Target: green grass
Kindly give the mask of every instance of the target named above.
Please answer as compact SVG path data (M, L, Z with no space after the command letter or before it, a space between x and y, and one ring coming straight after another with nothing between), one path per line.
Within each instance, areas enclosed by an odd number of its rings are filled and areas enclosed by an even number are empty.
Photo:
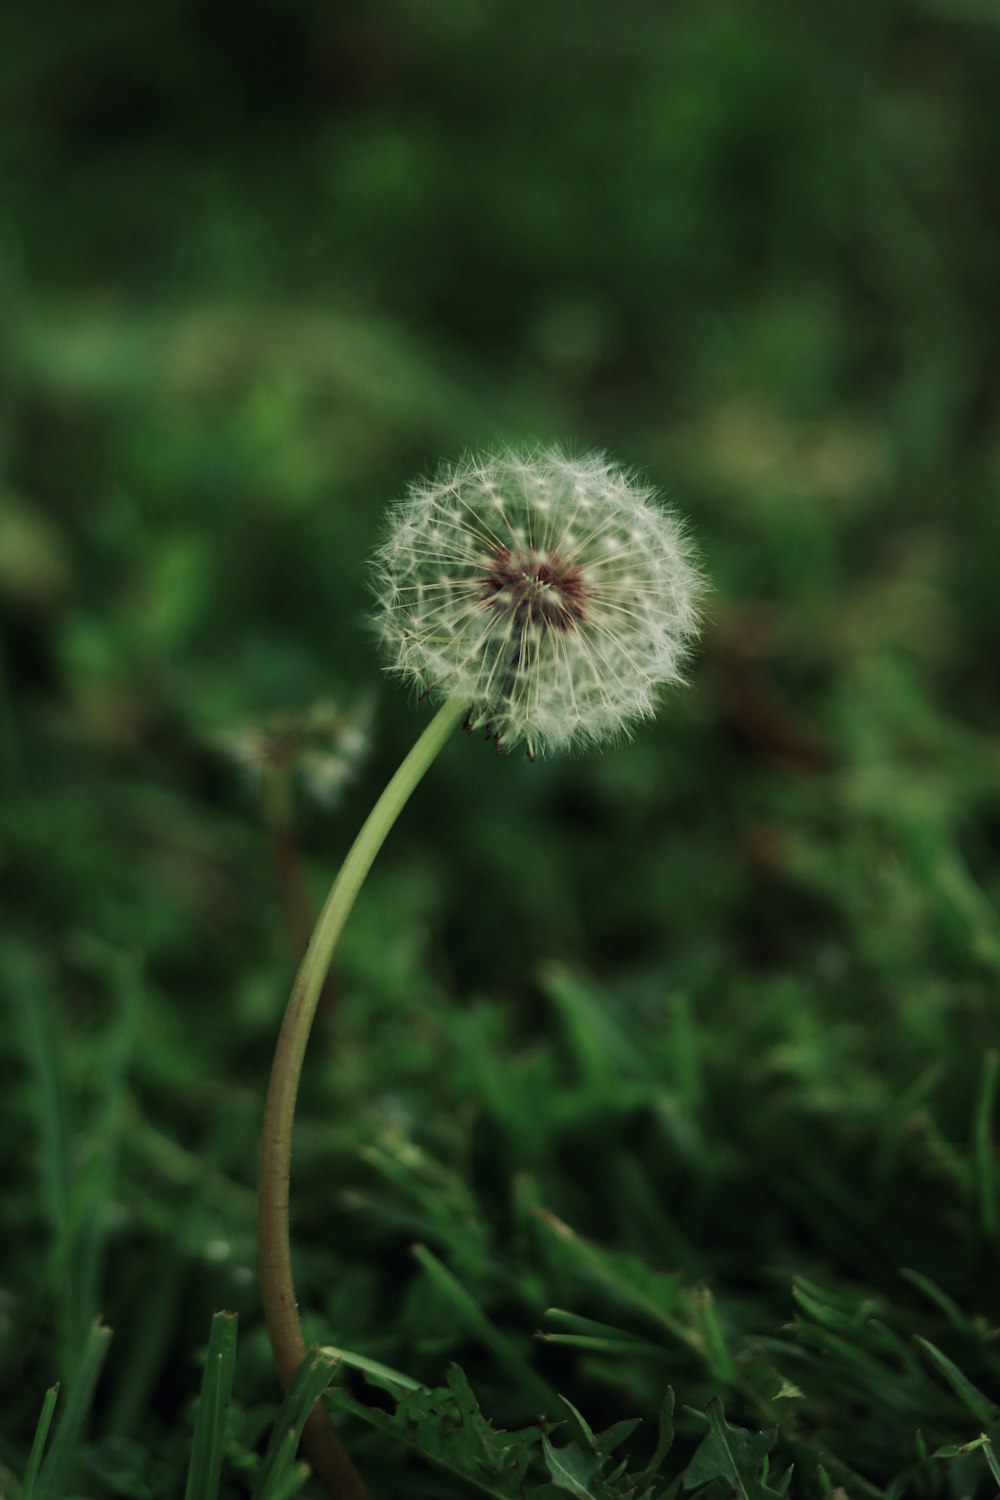
M221 1312L214 1315L191 1446L191 1455L184 1500L212 1500L218 1491L227 1435L227 1420L234 1373L237 1331L236 1314Z
M13 1500L280 1500L319 1492L297 1449L307 1405L320 1391L377 1497L555 1497L987 1500L1000 1482L998 979L1000 975L1000 525L996 367L1000 30L990 5L896 1L822 8L775 0L543 7L392 3L365 15L297 0L285 7L115 9L15 7L3 53L0 416L0 1130L0 1481ZM649 475L690 518L714 592L693 679L631 743L601 756L531 765L456 735L405 812L351 915L306 1065L292 1172L294 1249L305 1336L320 1351L282 1406L254 1282L254 1186L264 1080L296 959L293 892L274 869L274 804L222 748L228 736L331 698L368 728L367 757L333 806L316 802L302 766L288 785L306 895L316 909L360 823L428 716L380 676L365 622L367 565L385 508L408 479L467 447L534 439L604 447Z

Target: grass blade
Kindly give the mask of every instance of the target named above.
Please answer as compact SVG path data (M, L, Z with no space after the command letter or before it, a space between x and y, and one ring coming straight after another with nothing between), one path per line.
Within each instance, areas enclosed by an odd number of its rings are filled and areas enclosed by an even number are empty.
M286 1493L286 1482L293 1473L295 1467L294 1462L299 1440L299 1436L293 1428L289 1428L282 1433L280 1426L276 1425L274 1430L279 1439L272 1456L270 1446L268 1452L271 1461L266 1473L262 1469L260 1482L254 1493L259 1496L259 1500L276 1500L277 1496ZM308 1464L297 1466L304 1469L306 1474L310 1473Z
M254 1487L252 1500L276 1500L287 1493L288 1478L305 1423L317 1402L329 1386L339 1362L339 1356L330 1349L318 1348L312 1350L298 1370L281 1407Z
M920 1336L915 1336L915 1342L928 1356L956 1395L973 1416L985 1426L996 1421L1000 1411L936 1346Z
M616 1082L622 1074L643 1075L642 1057L612 1019L608 1009L589 986L563 966L553 963L544 967L539 980L542 989L556 1007L581 1078L586 1084L599 1089Z
M667 1387L661 1404L658 1422L658 1434L656 1446L647 1466L637 1477L637 1483L641 1486L650 1482L657 1474L674 1441L674 1421L675 1395L672 1387Z
M710 1372L715 1379L731 1385L736 1378L736 1369L727 1346L711 1290L707 1288L692 1290L691 1303L695 1324L704 1349L705 1358Z
M995 1481L1000 1485L1000 1462L998 1462L997 1455L989 1438L986 1438L983 1448L983 1452L990 1471Z
M90 1411L96 1386L113 1332L96 1320L90 1327L76 1371L75 1379L49 1449L39 1470L35 1492L36 1500L54 1500L66 1490L66 1478L72 1466L74 1455Z
M41 1134L41 1184L52 1236L49 1264L39 1278L57 1297L59 1330L57 1364L71 1390L76 1382L76 1360L86 1341L86 1322L77 1322L79 1299L76 1293L77 1278L72 1252L71 1207L73 1168L71 1143L74 1133L60 1041L64 1033L56 1015L51 992L51 977L42 973L34 962L22 961L15 955L17 990L22 995L21 1014L28 1056L37 1080L38 1118Z
M264 1500L287 1500L301 1489L311 1474L310 1465L303 1460L290 1466L282 1479L270 1486L267 1491Z
M541 1404L541 1408L551 1413L559 1412L561 1398L534 1370L512 1340L498 1330L476 1300L441 1261L426 1246L414 1245L412 1253L435 1286L459 1312L468 1327L510 1372L531 1394L531 1399Z
M925 1295L943 1314L953 1329L965 1336L975 1335L975 1328L970 1318L965 1315L957 1302L927 1277L913 1269L904 1267L900 1271L901 1276Z
M1000 1230L1000 1207L998 1203L995 1151L993 1140L992 1123L996 1105L998 1078L1000 1071L1000 1053L991 1049L984 1058L980 1085L976 1101L973 1125L973 1149L974 1167L982 1230L989 1238L996 1239Z
M222 1311L214 1315L196 1417L185 1496L185 1500L215 1500L219 1486L234 1368L238 1318L234 1313Z
M21 1489L21 1500L32 1500L33 1493L59 1392L59 1385L55 1384L46 1392L25 1471Z
M535 1220L544 1227L554 1244L560 1247L567 1261L589 1280L597 1282L619 1301L634 1308L669 1331L675 1338L702 1353L699 1337L673 1314L679 1300L679 1276L657 1271L630 1253L608 1250L581 1236L548 1209L535 1208Z
M371 1381L398 1396L398 1392L410 1392L423 1389L420 1383L400 1372L362 1355L326 1344L322 1350L334 1359L335 1363L342 1363L365 1374Z

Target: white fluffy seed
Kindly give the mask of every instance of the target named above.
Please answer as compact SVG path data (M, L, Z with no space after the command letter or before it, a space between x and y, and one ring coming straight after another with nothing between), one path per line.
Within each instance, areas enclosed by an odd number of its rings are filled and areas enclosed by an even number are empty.
M654 711L656 689L678 681L697 628L702 587L683 525L645 486L598 454L571 459L556 448L528 454L505 451L444 467L428 482L415 485L393 511L374 569L375 623L391 671L438 698L467 697L470 725L486 728L505 749L523 743L530 754L612 739Z

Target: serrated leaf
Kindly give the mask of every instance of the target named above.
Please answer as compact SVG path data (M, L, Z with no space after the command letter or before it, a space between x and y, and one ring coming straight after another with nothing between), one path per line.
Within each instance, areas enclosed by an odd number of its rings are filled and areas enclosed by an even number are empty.
M564 1396L559 1397L574 1415L588 1447L603 1459L609 1457L614 1450L632 1434L641 1423L640 1418L623 1419L613 1424L599 1433L595 1433L578 1409Z
M595 1434L585 1419L573 1403L566 1396L560 1396L560 1398L573 1414L588 1445L593 1451L597 1451L597 1442Z
M595 1435L596 1450L603 1459L610 1456L618 1446L626 1440L641 1424L641 1418L631 1418L618 1421Z
M718 1479L724 1479L743 1500L764 1500L778 1493L764 1484L761 1478L764 1461L776 1442L777 1431L755 1432L731 1426L726 1422L722 1402L716 1397L705 1410L710 1429L696 1451L684 1475L684 1490L693 1490Z
M592 1484L600 1478L601 1460L595 1455L585 1454L579 1446L572 1443L561 1449L555 1449L549 1440L547 1434L543 1434L542 1441L544 1457L552 1481L557 1487L586 1500L599 1500Z
M330 1399L340 1407L443 1468L449 1470L497 1500L522 1500L524 1480L542 1435L538 1426L512 1431L497 1429L483 1416L462 1369L454 1365L449 1368L446 1388L401 1390L398 1386L392 1392L398 1402L393 1413L361 1404L342 1389L334 1390Z

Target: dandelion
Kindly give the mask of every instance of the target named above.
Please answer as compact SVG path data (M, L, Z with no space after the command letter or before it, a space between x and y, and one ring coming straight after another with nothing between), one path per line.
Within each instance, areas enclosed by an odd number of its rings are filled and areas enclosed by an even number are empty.
M660 686L678 682L695 630L700 582L678 517L657 503L654 492L598 454L574 460L552 448L535 455L503 453L442 468L429 483L416 484L396 510L375 566L376 627L391 671L438 698L466 699L468 729L484 729L502 751L523 742L529 754L606 741L652 713Z
M678 681L696 629L699 579L680 523L645 486L600 456L570 459L556 449L529 455L504 453L443 468L430 483L415 486L397 508L375 563L376 625L391 670L442 704L382 793L350 850L323 907L295 982L278 1040L264 1112L259 1183L258 1239L261 1291L268 1328L282 1382L289 1386L307 1356L293 1286L288 1221L291 1140L296 1097L308 1036L337 941L372 862L409 796L455 728L484 729L501 751L522 743L530 754L612 739L652 712L661 686ZM322 1408L314 1409L303 1432L316 1471L339 1500L363 1500L369 1494Z
M214 745L239 768L256 792L263 820L269 831L275 874L285 909L292 944L299 955L305 951L313 925L313 914L296 831L295 809L300 789L304 800L331 810L367 754L371 713L367 701L345 710L326 699L300 709L286 709L215 735Z
M369 742L371 710L367 701L346 711L326 699L302 709L283 710L217 735L215 743L226 756L241 768L250 782L258 786L295 777L308 799L332 809L364 758Z

